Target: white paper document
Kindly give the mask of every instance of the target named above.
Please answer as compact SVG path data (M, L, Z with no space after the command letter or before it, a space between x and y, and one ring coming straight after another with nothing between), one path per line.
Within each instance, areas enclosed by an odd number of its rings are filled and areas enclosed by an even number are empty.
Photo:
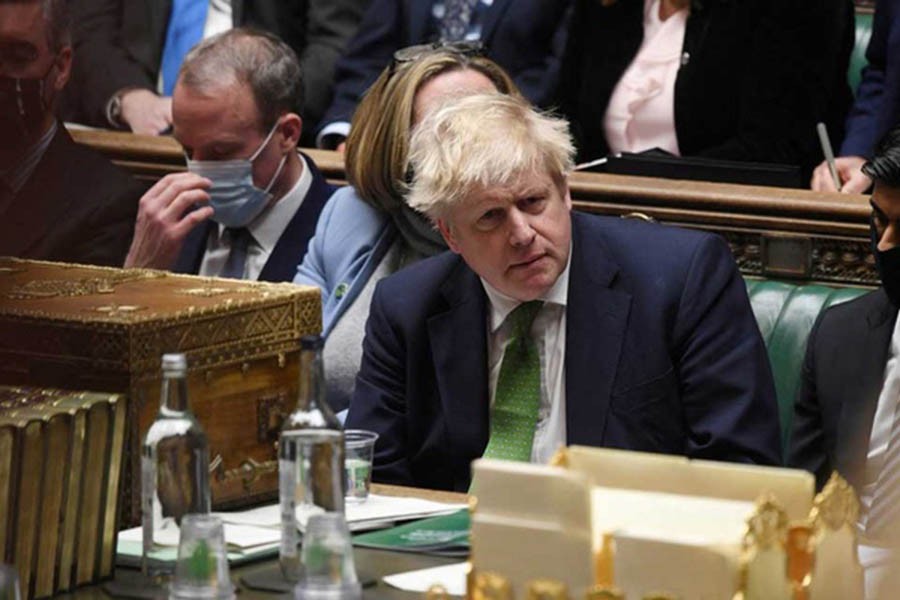
M398 589L416 593L425 593L433 585L440 584L453 596L465 596L467 562L463 562L443 566L395 574L383 577L384 582Z

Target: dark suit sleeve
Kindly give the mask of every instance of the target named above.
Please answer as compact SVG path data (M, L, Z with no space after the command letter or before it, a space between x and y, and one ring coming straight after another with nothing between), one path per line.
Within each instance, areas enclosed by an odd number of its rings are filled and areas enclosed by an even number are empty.
M336 121L350 121L357 105L363 94L390 62L395 51L404 45L402 33L402 3L398 0L373 0L365 14L356 34L349 43L345 54L336 64L334 75L335 85L333 99L322 121L323 126Z
M787 462L788 466L808 470L816 476L817 488L821 488L834 469L826 444L823 419L817 387L816 358L816 341L822 319L826 313L823 311L810 333L802 371L801 383L796 399L794 409L793 429Z
M852 32L852 10L849 0L773 0L764 4L764 11L753 37L753 45L742 81L737 129L732 137L715 146L700 151L697 155L718 158L801 165L809 170L822 159L814 128L818 121L827 122L837 95L843 92L837 85L846 86L846 68L850 49L846 44L848 32ZM829 129L833 137L840 139L840 124Z
M72 0L71 9L75 24L73 39L74 51L71 85L82 115L87 124L104 127L110 126L105 115L106 104L115 92L124 88L143 88L155 90L156 84L151 74L130 55L122 42L123 33L122 24L125 0Z
M414 485L408 458L406 420L406 348L400 332L391 322L386 310L383 289L380 283L376 288L371 304L363 347L363 356L345 426L347 429L358 428L374 431L379 434L375 449L373 479L379 482L404 485Z
M83 227L84 235L70 248L64 250L69 261L73 262L107 266L122 267L131 243L139 200L144 190L143 186L136 181L123 177L118 185L105 192L105 199L97 204L96 208L88 218Z
M305 114L310 126L318 123L323 116L331 99L331 89L336 61L344 50L348 41L355 33L370 0L310 0L308 10L306 24L306 46L300 50L300 59L305 85Z
M685 452L690 457L763 464L781 464L780 429L773 381L765 347L751 310L745 287L727 245L718 237L709 236L695 249L678 308L674 331L674 348L688 438Z
M888 2L878 2L876 6L871 37L866 52L867 65L863 70L855 102L846 122L846 136L840 152L842 156L856 156L869 157L878 139L878 114L883 110L888 42L892 21L891 8L894 3Z
M558 91L560 86L563 57L567 48L570 23L574 9L574 2L568 1L568 6L559 20L552 41L549 53L540 65L523 69L513 76L514 81L524 96L534 104L543 107L548 107L557 102ZM515 10L514 6L509 10Z

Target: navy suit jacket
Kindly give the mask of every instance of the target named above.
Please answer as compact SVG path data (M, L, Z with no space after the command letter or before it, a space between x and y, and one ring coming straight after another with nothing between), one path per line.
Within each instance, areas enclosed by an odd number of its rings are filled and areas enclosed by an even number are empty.
M841 155L847 156L852 155L871 157L874 147L882 136L894 125L900 124L900 2L890 0L877 2L873 23L873 30L866 53L868 65L864 70L855 102L846 123L846 137L841 149Z
M788 462L790 466L808 470L816 475L817 486L821 488L835 469L859 492L864 484L863 477L875 414L883 383L897 311L891 304L883 290L877 290L855 300L832 307L822 313L810 334L800 388L795 405L794 425Z
M495 0L486 13L481 36L489 57L506 70L526 97L537 105L546 106L553 100L558 83L561 57L565 47L572 0ZM338 60L335 70L334 98L322 121L323 125L340 121L349 122L362 95L391 61L395 51L406 46L430 42L429 32L432 4L430 0L373 0L356 34L351 40L343 57Z
M275 246L258 278L259 281L282 282L289 282L294 279L298 266L303 260L310 240L314 233L319 214L336 188L328 183L310 158L303 155L313 177L311 185L303 202L288 224ZM211 229L218 226L214 221L209 220L193 230L187 237L173 271L179 273L198 274Z
M640 222L575 214L567 309L565 371L567 443L677 454L709 459L774 464L781 458L778 416L773 383L765 348L749 305L745 287L726 244L717 236ZM372 301L360 371L345 426L378 431L373 477L382 482L464 491L470 484L470 462L481 456L489 437L489 399L487 361L487 298L479 278L458 256L448 252L415 264L379 282Z

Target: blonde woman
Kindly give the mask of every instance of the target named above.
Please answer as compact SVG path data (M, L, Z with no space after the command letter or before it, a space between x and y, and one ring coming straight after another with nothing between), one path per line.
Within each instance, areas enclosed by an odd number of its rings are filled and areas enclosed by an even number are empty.
M397 51L392 63L373 84L356 111L346 149L346 172L350 186L337 191L322 212L305 258L298 271L295 283L315 285L322 289L325 360L328 365L328 398L334 410L342 410L348 405L362 352L361 346L371 297L377 281L407 265L446 250L446 245L427 219L407 206L404 200L408 165L407 156L411 129L434 105L447 96L491 91L519 95L514 83L500 67L480 54L477 45L461 43L450 46L416 46Z

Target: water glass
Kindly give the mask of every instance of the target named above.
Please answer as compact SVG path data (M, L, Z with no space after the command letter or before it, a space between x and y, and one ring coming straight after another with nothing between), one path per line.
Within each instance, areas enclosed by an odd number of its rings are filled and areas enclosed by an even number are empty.
M234 588L230 580L222 520L218 517L206 514L189 514L182 517L178 553L174 576L170 589L170 600L202 599L207 600L226 600L234 598Z
M21 600L20 591L16 569L11 566L0 564L0 600Z
M343 513L330 512L311 516L307 523L303 538L302 550L303 576L294 591L295 600L355 600L361 598L361 586L356 575L351 538Z
M363 502L367 499L370 490L375 441L379 438L377 433L364 430L351 430L344 431L345 444L346 494L346 502L357 503Z

